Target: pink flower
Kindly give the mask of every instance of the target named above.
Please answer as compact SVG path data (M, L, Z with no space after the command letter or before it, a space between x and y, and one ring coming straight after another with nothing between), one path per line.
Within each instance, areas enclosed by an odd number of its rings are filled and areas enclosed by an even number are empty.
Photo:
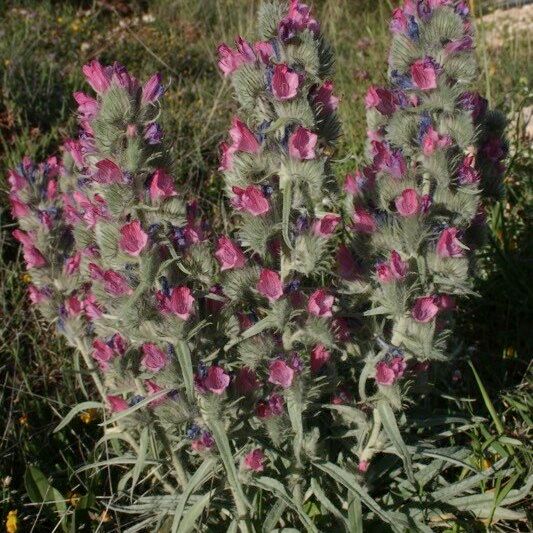
M408 269L408 263L402 260L400 254L396 250L392 250L390 256L390 263L391 271L396 279L402 279L406 276Z
M391 385L396 381L402 377L406 368L406 364L403 357L395 357L388 361L379 361L376 365L376 371L375 376L376 382L380 385L387 386Z
M82 67L82 70L89 84L97 93L102 94L110 87L111 74L110 69L102 66L99 61L93 60Z
M276 359L269 364L269 377L268 381L276 385L279 385L283 388L289 388L292 384L294 377L294 369L287 365L284 361L280 359Z
M395 200L395 205L397 210L399 214L405 217L410 217L416 215L419 211L419 198L417 192L413 189L405 189Z
M348 281L354 281L359 277L361 273L359 268L349 249L346 245L343 244L339 246L336 255L337 267L337 271L340 277Z
M233 144L232 144L231 148L234 152L239 151L254 154L258 153L260 151L261 147L257 139L250 129L238 118L234 117L232 121L232 125L229 132Z
M238 372L235 381L235 387L236 391L240 394L245 395L249 394L259 388L260 384L258 380L255 372L251 369L247 367L242 367Z
M121 237L119 241L119 246L121 250L132 256L138 256L146 246L148 239L148 235L143 231L139 220L136 220L124 225L120 230Z
M156 201L177 195L177 194L172 177L166 173L163 169L158 169L152 176L149 189L150 193L150 197L152 201Z
M81 259L81 253L77 251L74 255L66 259L64 267L65 273L70 276L80 271L79 270Z
M473 49L474 43L472 36L468 35L464 35L463 37L457 40L449 42L445 47L445 51L447 54L451 54L464 51L469 51Z
M92 357L97 361L99 365L102 370L107 370L109 367L109 363L115 358L115 353L111 347L100 339L95 339L92 344L93 348Z
M23 254L27 269L28 268L41 268L48 264L46 260L39 250L33 245L33 240L31 236L20 230L16 229L12 233L15 238L22 244L23 248Z
M475 160L473 155L467 155L463 161L458 171L458 182L462 185L468 185L478 183L480 179L480 175L475 168Z
M204 452L211 449L215 445L215 441L210 433L204 431L201 436L201 437L192 441L191 446L192 449L197 452Z
M356 207L353 214L352 219L354 223L352 227L354 230L362 233L371 234L375 231L377 227L376 222L372 214L371 214L361 207Z
M278 29L281 39L285 41L292 39L300 32L305 29L309 29L313 34L317 34L320 28L319 24L310 14L310 8L305 4L300 3L298 0L290 0L290 6L287 16L280 21Z
M311 95L313 102L319 106L321 111L329 114L334 112L338 107L339 102L339 98L333 95L334 87L331 81L327 80L323 85L313 91Z
M436 296L435 303L438 307L440 311L453 311L456 307L455 301L452 295L446 294L441 294Z
M143 87L142 92L141 102L144 104L151 103L156 101L162 96L164 92L164 88L161 82L161 74L156 73L147 81Z
M153 381L148 379L149 380L145 380L144 385L146 389L148 395L154 395L163 390L163 388ZM150 401L150 407L156 407L163 404L167 399L168 395L164 394L158 398Z
M440 308L436 305L434 296L424 296L416 299L414 305L412 309L412 316L415 321L421 323L427 323L431 321L437 314Z
M442 258L447 257L462 257L464 254L464 247L457 237L459 232L458 228L450 227L442 231L439 237L436 248L437 255Z
M234 269L245 267L246 259L240 248L229 238L225 236L221 236L218 240L217 245L217 249L214 255L219 263L222 271L236 268Z
M35 305L37 305L48 300L49 296L46 291L38 288L34 285L30 285L28 288L29 297L31 302Z
M183 320L186 320L190 317L195 300L191 293L190 288L183 286L172 288L170 300L170 305L169 307L171 312Z
M70 155L79 169L81 169L85 166L84 157L82 152L82 148L80 142L76 140L69 139L64 142L63 147Z
M225 77L232 73L244 64L254 62L256 58L255 54L249 43L240 37L239 36L235 42L238 50L232 50L227 44L223 43L218 46L217 51L219 59L218 65Z
M10 186L10 193L14 193L18 192L26 187L27 187L28 183L26 179L14 170L8 170L8 182Z
M132 294L133 290L129 286L125 278L120 274L112 270L107 270L103 275L104 289L110 294L114 296L123 296Z
M112 160L106 159L97 162L95 166L98 169L96 173L93 177L94 181L104 184L118 183L122 183L123 179L123 174L120 168Z
M267 269L262 269L256 288L261 295L265 297L271 302L275 301L283 296L283 289L280 276L277 272Z
M341 218L338 214L328 213L313 223L313 233L318 236L325 238L331 236L334 232L341 219Z
M107 395L106 400L112 412L116 413L121 412L129 408L128 402L120 396L116 395Z
M232 198L232 205L238 210L244 211L254 216L258 216L267 213L271 209L268 201L259 187L251 185L244 189L239 187L233 187L232 189L236 196Z
M400 8L395 8L392 15L392 19L390 25L390 30L394 33L405 33L408 28L408 22L403 10Z
M218 169L220 171L224 171L233 169L233 154L235 153L235 149L229 145L225 142L221 142L219 145L219 159L220 163Z
M264 466L265 456L263 452L260 448L256 448L246 454L244 458L243 465L245 469L250 470L257 472L261 472L264 470Z
M427 131L424 135L422 139L422 148L424 155L431 156L437 149L441 148L445 148L451 145L452 141L449 135L440 135L431 125Z
M397 108L396 99L393 92L379 87L371 86L368 90L365 99L365 105L367 109L375 108L381 115L389 116L393 114Z
M152 343L146 343L142 345L143 358L142 356L141 362L142 366L147 370L151 372L158 372L166 366L168 362L168 358L165 352L164 352L156 345Z
M412 80L419 89L426 90L435 89L437 86L437 71L435 67L435 63L431 58L427 57L416 61L411 65L411 72Z
M30 210L28 205L18 199L14 193L9 195L9 199L11 207L11 213L13 217L18 218L22 218L30 214Z
M369 467L369 462L365 460L360 460L358 466L358 471L361 473L366 473Z
M265 65L269 64L270 60L274 55L274 49L271 43L267 41L261 41L254 44L254 50L256 54L259 58Z
M93 98L82 92L75 92L73 95L78 105L78 112L84 119L89 120L95 116L99 110L99 105L96 99Z
M284 409L284 400L280 395L276 394L272 394L267 401L261 401L257 403L256 410L256 415L260 418L269 418L273 416L277 416L282 414Z
M88 293L83 303L84 311L87 317L92 320L98 319L102 316L103 312L101 307L93 293Z
M334 297L328 293L325 289L318 289L313 292L309 298L307 306L308 311L313 315L319 317L332 317L332 308L334 301Z
M318 138L316 134L305 128L300 126L296 131L291 134L288 141L289 153L290 157L300 160L309 160L315 158L315 149Z
M202 383L205 388L206 389L215 394L220 395L225 391L228 386L230 382L230 376L224 372L222 368L218 366L211 366L207 372L207 376L203 379Z
M317 344L311 352L311 357L310 361L311 369L311 373L315 374L329 361L331 357L331 353L327 350L325 346L321 344Z
M299 84L299 77L297 73L292 70L285 64L277 64L274 68L272 79L272 91L277 100L288 100L293 98L297 95Z
M64 305L69 317L73 317L77 316L82 313L83 307L81 302L76 295L70 295L65 301Z

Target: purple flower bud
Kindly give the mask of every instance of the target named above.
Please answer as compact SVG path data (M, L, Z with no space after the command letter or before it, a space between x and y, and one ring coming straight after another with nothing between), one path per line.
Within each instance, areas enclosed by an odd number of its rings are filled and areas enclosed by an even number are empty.
M145 128L145 132L144 137L150 145L155 145L160 143L163 137L163 132L160 125L156 123L153 123Z

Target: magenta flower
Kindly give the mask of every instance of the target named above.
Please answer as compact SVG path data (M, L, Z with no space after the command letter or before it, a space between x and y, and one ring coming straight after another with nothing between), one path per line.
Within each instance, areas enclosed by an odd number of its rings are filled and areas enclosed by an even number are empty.
M445 47L445 52L448 54L452 54L465 51L469 51L473 49L474 45L473 39L471 35L465 35L457 40L449 42Z
M419 199L417 192L413 189L405 189L395 200L395 205L397 210L399 214L405 217L410 217L416 215L419 211L420 204Z
M262 269L260 275L256 288L261 295L265 297L271 302L275 301L283 296L283 289L280 276L277 272L267 269Z
M237 37L236 42L237 51L231 49L227 44L223 43L218 46L217 51L219 59L218 65L224 76L228 76L244 64L254 62L256 59L255 53L249 43L241 37Z
M282 414L284 410L284 402L283 397L277 394L271 394L267 401L262 400L257 403L255 414L260 418L269 418L273 416L277 416Z
M436 316L439 311L439 307L436 305L434 296L424 296L416 299L413 307L411 313L413 318L416 322L423 323L428 323Z
M287 16L281 20L278 28L281 39L285 41L289 40L295 37L297 34L305 29L309 29L313 34L317 34L320 29L319 23L310 14L310 8L305 4L300 3L298 0L290 0L290 6Z
M267 41L261 41L254 44L254 50L256 55L265 65L269 64L271 59L274 55L274 49L271 43Z
M112 270L108 270L103 274L104 289L110 294L114 296L123 296L132 294L133 290L129 286L125 278L120 274Z
M265 456L263 452L260 448L256 448L246 454L244 458L243 465L245 469L254 471L255 472L261 472L264 470L264 466Z
M69 317L74 317L79 315L83 312L83 307L82 303L76 295L71 295L64 301L65 308Z
M169 297L165 296L160 290L156 296L158 300L161 311L165 313L174 314L183 320L187 320L190 317L195 300L191 293L191 291L187 286L173 287Z
M427 131L422 138L422 149L425 156L430 156L438 149L446 148L452 144L452 138L448 135L440 135L431 125Z
M434 61L431 58L427 57L416 61L411 65L411 72L412 80L419 89L426 90L435 89L437 86L437 72Z
M313 315L319 317L332 317L332 308L334 301L334 297L328 293L325 289L318 289L313 292L309 298L307 306L308 311Z
M368 90L365 97L365 105L367 109L375 108L381 115L389 116L393 114L397 108L396 99L393 92L387 89L371 86Z
M91 120L98 113L99 109L99 105L96 99L93 98L82 92L75 92L73 96L76 101L78 105L78 114L86 120Z
M463 161L458 171L458 182L462 185L469 185L473 184L478 183L480 179L480 175L475 168L475 161L473 155L467 155Z
M9 198L11 209L11 213L13 217L18 218L22 218L30 214L30 210L28 205L17 198L15 194L9 194Z
M202 380L202 384L204 388L215 394L220 395L224 392L229 385L230 381L230 376L224 372L222 368L218 366L211 366L207 372L207 376Z
M123 174L119 166L112 161L108 159L104 159L96 163L97 172L92 176L93 180L102 184L123 183Z
M93 320L97 319L101 317L103 313L102 309L100 305L96 300L96 298L93 293L88 293L83 303L84 311L86 315L89 319Z
M258 380L255 372L251 369L247 367L242 367L238 372L235 379L235 388L238 393L242 395L246 395L251 393L259 388L260 384Z
M368 234L372 234L376 230L377 226L374 216L367 211L361 207L355 207L354 212L352 216L353 224L352 228L356 231Z
M107 370L111 361L113 360L116 354L112 348L106 343L99 339L95 339L92 344L93 348L92 357L97 361L99 365L102 370Z
M459 232L458 228L450 227L442 231L438 240L436 249L438 257L462 257L464 254L464 247L457 237Z
M45 290L40 289L34 285L30 285L28 288L28 292L30 300L34 305L37 305L48 300L49 300L49 296Z
M345 244L341 244L338 249L336 254L337 270L339 276L348 281L354 281L359 278L361 273L359 268L349 249Z
M388 386L392 384L402 377L406 368L406 364L403 357L393 357L390 361L379 361L376 365L376 371L375 376L376 382L380 385Z
M219 263L222 271L231 269L235 269L244 267L246 262L246 258L238 245L234 243L231 239L225 236L221 236L218 240L217 245L217 249L214 255Z
M163 169L157 169L151 177L149 189L151 201L157 201L178 195L177 194L172 177L166 173Z
M8 176L7 180L10 186L10 193L16 193L25 188L28 184L27 180L22 176L15 171L10 169L8 172Z
M321 344L317 344L311 352L310 364L311 368L311 372L314 374L318 373L321 368L329 361L331 357L331 353L327 350L325 346Z
M156 73L146 82L142 89L142 93L141 102L144 104L151 103L156 101L162 96L164 92L164 88L161 82L161 74Z
M440 311L453 311L456 307L455 300L452 295L446 294L440 294L435 297L435 303L438 307Z
M297 94L300 81L299 79L299 75L291 69L285 64L277 64L274 68L272 79L272 91L277 100L288 100L294 98Z
M212 436L209 432L204 431L201 436L201 437L192 441L191 446L192 449L197 452L204 452L211 449L215 444L215 442Z
M116 395L107 395L106 400L112 412L115 413L121 412L129 408L128 402L120 396Z
M307 160L314 159L316 155L315 150L318 138L316 134L305 128L300 126L296 131L291 134L288 141L289 153L290 157L300 160Z
M268 381L273 384L278 385L285 389L291 387L294 377L294 369L287 365L282 359L277 359L269 363L269 377Z
M149 396L150 395L154 395L163 390L164 389L152 380L148 379L149 380L145 380L144 385ZM165 394L156 399L149 401L150 407L156 407L163 404L167 399L167 395Z
M142 367L147 370L151 372L158 372L166 366L168 362L168 358L166 353L161 350L158 346L152 343L144 343L142 346L142 350L143 356L141 360Z
M260 187L252 185L250 185L244 189L239 187L233 187L232 190L235 194L231 201L234 208L238 210L244 211L254 216L258 216L266 213L270 210L270 206Z
M111 69L108 67L103 67L98 60L93 60L83 66L82 70L89 84L97 93L102 94L109 88L111 77Z
M23 254L27 269L28 268L41 268L47 265L47 261L41 253L33 244L33 240L30 235L20 230L16 229L12 234L22 245L23 249Z
M235 149L229 145L225 142L221 142L219 145L219 165L218 170L221 171L231 170L233 167L233 154L235 153Z
M79 141L70 139L69 139L64 142L63 147L71 156L78 168L81 169L85 166L84 157L82 151L82 147Z
M148 241L148 235L143 231L139 220L135 220L124 225L120 230L121 237L119 241L119 246L121 250L132 256L139 256L140 254L146 246Z
M315 235L326 238L331 236L334 232L341 219L340 215L329 213L314 222L312 228Z
M259 152L261 148L257 139L250 129L238 118L234 116L229 133L233 143L231 147L232 151L240 151L248 153L255 154Z
M324 84L316 89L311 93L311 97L314 103L320 107L321 112L327 113L329 114L334 112L338 107L339 102L339 98L333 94L334 88L333 84L330 80L326 80Z
M396 33L406 33L408 28L408 23L407 18L404 12L401 8L394 8L392 15L392 19L390 24L390 28L391 32Z
M396 250L392 250L390 256L390 265L391 271L396 279L402 279L406 276L408 269L408 263L402 260L400 254Z

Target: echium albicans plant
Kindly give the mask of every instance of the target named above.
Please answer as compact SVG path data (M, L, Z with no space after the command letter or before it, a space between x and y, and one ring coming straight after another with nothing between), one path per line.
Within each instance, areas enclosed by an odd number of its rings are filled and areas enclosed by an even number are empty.
M472 282L475 271L475 250L483 240L483 199L498 195L506 150L502 135L504 123L499 114L488 111L486 100L471 90L477 75L473 30L466 2L447 0L408 1L395 10L390 26L393 37L389 58L389 87L370 87L365 98L368 126L368 166L346 177L345 187L353 232L352 251L365 260L370 289L371 309L366 313L375 333L375 345L366 357L359 383L359 397L373 405L373 430L360 456L360 470L366 471L373 456L391 441L395 443L393 411L399 410L417 375L426 372L431 361L444 361L450 358L450 336L453 312L460 298L472 294ZM368 379L374 379L370 397Z

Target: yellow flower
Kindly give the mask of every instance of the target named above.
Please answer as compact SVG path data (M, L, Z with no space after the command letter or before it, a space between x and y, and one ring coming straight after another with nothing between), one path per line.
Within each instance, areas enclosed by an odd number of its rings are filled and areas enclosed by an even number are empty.
M22 426L28 426L28 416L27 414L23 414L19 419L19 424Z
M77 507L78 504L81 498L81 497L78 493L74 492L69 492L68 499L69 497L69 502L72 507Z
M6 532L9 533L16 533L18 530L19 521L17 515L18 511L16 510L10 510L7 516L6 525Z
M481 461L481 466L482 470L487 470L492 467L492 463L489 459L485 458Z
M22 273L20 276L21 281L25 283L30 283L32 280L32 278L30 274L28 273Z
M9 59L5 59L4 62L4 64L6 67L10 65L11 64L11 60Z
M79 416L80 419L83 423L88 424L95 420L97 416L98 411L94 408L91 408L81 413Z
M105 523L110 522L112 518L111 517L110 512L109 514L107 510L103 510L99 517L99 519L101 523Z

